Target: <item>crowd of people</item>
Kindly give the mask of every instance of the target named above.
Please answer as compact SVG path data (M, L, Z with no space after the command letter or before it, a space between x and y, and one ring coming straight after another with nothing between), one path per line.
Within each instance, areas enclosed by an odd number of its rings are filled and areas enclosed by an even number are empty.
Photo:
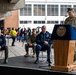
M24 28L20 28L16 29L13 27L9 30L5 29L1 32L4 37L5 41L4 39L3 42L5 45L3 48L1 45L1 49L4 50L5 50L5 56L4 63L7 63L8 57L8 47L6 45L6 38L11 38L12 40L11 46L16 46L15 43L16 40L20 42L25 41L26 41L25 48L24 46L25 52L25 53L24 57L28 57L29 55L29 48L31 47L33 51L33 53L32 57L35 57L36 59L35 64L39 63L39 55L40 51L45 50L47 50L47 59L48 63L51 63L50 58L50 51L52 42L51 39L51 32L50 34L47 30L46 32L46 27L44 24L41 28L41 31L37 30L39 29L34 28L32 29L28 27L28 29ZM8 34L9 36L10 37L7 36Z
M53 44L53 40L51 38L51 33L47 31L46 32L46 27L44 24L42 27L38 27L42 29L41 30L40 32L39 29L34 28L32 29L28 27L28 29L24 28L19 28L15 29L13 26L12 29L6 30L8 29L5 29L1 32L3 33L2 35L0 30L0 50L5 50L5 56L4 63L7 63L8 55L8 47L6 46L6 42L5 38L7 38L6 34L7 35L10 35L11 40L12 38L12 42L11 46L15 46L15 42L16 38L19 42L24 41L28 42L26 43L25 46L24 50L25 48L25 53L24 57L28 57L29 55L29 48L30 46L33 50L33 55L31 56L36 57L35 64L38 64L39 62L39 55L40 51L45 51L46 49L47 53L47 62L50 63L51 63L50 58L50 54L51 44ZM71 24L75 27L76 27L76 23L75 25L76 21L76 17L75 17L73 8L68 8L68 12L67 10L69 17L65 19L65 24L68 25L66 24Z

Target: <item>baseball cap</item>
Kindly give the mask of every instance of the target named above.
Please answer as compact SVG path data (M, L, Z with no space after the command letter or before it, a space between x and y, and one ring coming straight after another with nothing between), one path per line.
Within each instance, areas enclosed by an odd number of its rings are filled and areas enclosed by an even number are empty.
M74 9L72 8L68 8L67 11L68 12L74 11Z

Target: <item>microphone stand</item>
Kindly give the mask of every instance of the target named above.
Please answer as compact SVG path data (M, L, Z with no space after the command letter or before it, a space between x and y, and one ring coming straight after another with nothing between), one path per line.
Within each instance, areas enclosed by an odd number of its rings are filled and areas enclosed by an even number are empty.
M64 24L65 18L66 17L68 16L66 15L64 16L62 21L64 21L60 24L63 25Z
M42 66L44 65L40 66L38 67L41 68L45 67L43 68L47 67L51 67L52 61L46 61L48 62L47 65ZM52 52L50 50L51 58L52 56Z
M51 67L51 63L49 62L48 61L48 65L43 66L39 66L39 68L44 68L44 70L46 66L47 68Z

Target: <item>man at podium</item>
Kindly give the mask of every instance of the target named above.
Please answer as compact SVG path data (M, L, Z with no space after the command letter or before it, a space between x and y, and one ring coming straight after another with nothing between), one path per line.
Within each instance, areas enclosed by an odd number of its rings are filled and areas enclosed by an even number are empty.
M73 25L73 26L75 29L76 31L76 19L75 15L74 10L73 8L68 8L67 11L68 9L67 13L68 11L68 16L65 20L64 24L66 25L69 24ZM75 51L74 60L76 60L76 49ZM76 44L75 43L75 45L76 45Z
M74 9L72 8L68 8L68 12L67 10L68 14L68 16L65 20L65 24L61 25L55 25L54 29L52 33L52 37L51 35L52 40L54 40L54 65L52 66L51 64L51 69L54 70L61 71L65 71L66 72L76 70L76 61L74 60L76 56L76 52L75 54L76 50L75 51L76 46L76 40L75 42L76 38L76 31L74 30L74 26L76 29L76 18L74 14Z
M67 11L68 9L67 13L68 11L68 16L65 20L64 24L67 25L68 24L72 24L76 29L76 18L74 13L74 9L72 8L68 8Z

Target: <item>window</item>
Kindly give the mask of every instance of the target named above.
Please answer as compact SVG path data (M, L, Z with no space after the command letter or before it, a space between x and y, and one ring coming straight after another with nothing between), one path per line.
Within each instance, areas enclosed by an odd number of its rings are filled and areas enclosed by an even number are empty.
M45 21L34 21L34 24L45 24Z
M22 21L20 21L20 24L24 24L24 22Z
M24 24L27 24L27 21L24 21Z
M41 5L39 3L38 5L34 5L34 16L45 16L45 5Z
M58 24L60 22L56 21L47 21L47 24Z
M25 7L20 9L20 16L31 16L32 14L32 9L31 4L26 4Z
M31 24L33 22L31 21L20 21L20 24Z
M62 16L66 16L67 14L67 8L70 8L72 6L70 5L61 5L60 8L60 15Z
M21 8L20 11L20 16L24 16L23 13L23 8Z
M47 16L58 16L58 5L47 5Z
M64 21L60 21L60 24L64 24Z

